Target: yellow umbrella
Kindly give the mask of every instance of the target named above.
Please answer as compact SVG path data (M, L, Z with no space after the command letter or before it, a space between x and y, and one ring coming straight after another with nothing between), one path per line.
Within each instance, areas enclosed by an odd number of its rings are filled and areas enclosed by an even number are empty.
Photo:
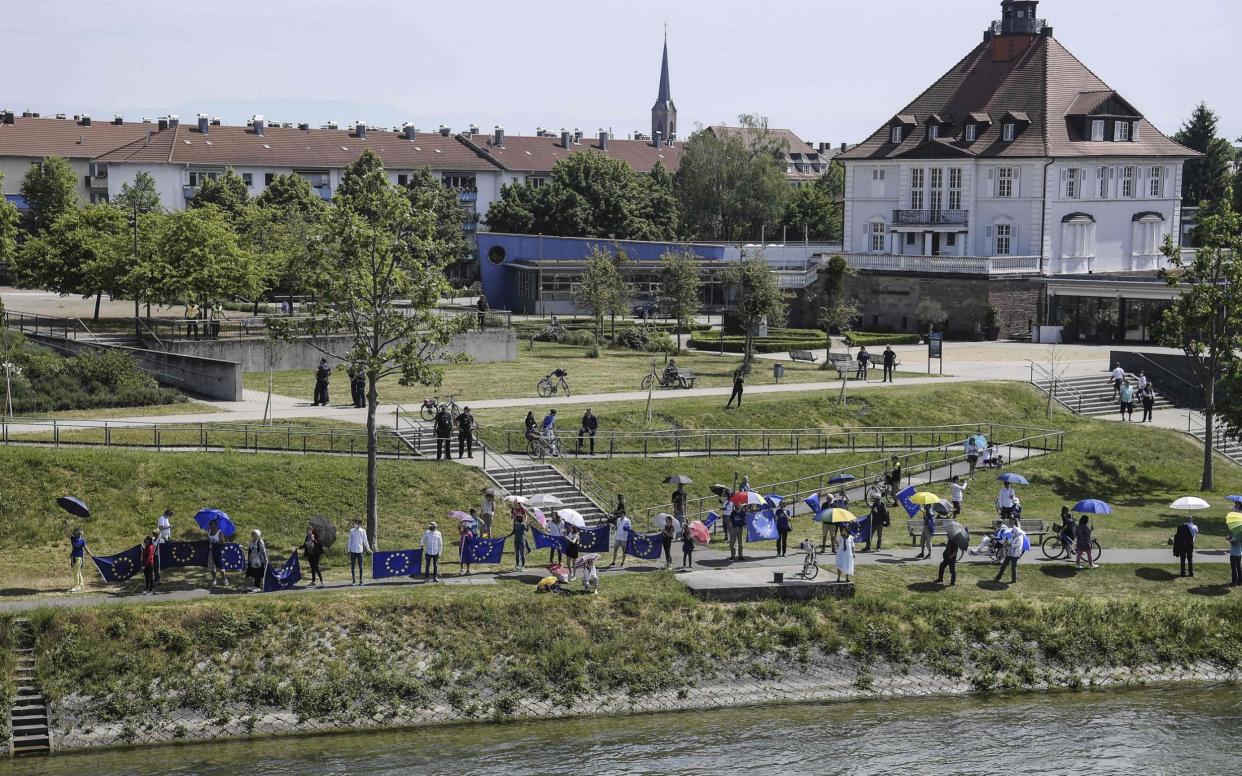
M930 492L923 491L915 493L910 499L912 503L922 506L927 506L939 503L942 499L940 496Z
M835 524L853 522L857 520L856 516L847 510L839 508L835 508L831 510L831 522Z
M1227 515L1225 520L1227 527L1232 534L1242 529L1242 513L1236 512L1232 512Z

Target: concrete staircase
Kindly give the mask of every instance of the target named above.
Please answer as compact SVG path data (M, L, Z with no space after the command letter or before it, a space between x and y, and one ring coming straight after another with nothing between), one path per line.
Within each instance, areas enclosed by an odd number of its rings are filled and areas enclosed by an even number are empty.
M1056 382L1056 392L1054 398L1069 410L1081 415L1096 416L1119 413L1119 400L1114 397L1112 382L1107 374L1059 378ZM1045 393L1050 391L1050 381L1045 377L1037 376L1030 382ZM1156 391L1155 409L1163 409L1173 407L1173 403ZM1137 415L1141 416L1142 407L1136 396L1135 409ZM1129 374L1128 377L1132 386L1137 386L1137 376Z
M570 479L554 466L547 464L518 464L510 468L501 466L485 469L485 474L508 493L518 492L528 496L540 494L553 495L560 499L566 506L579 512L588 524L595 524L605 519L604 510L585 494L576 488Z
M1213 447L1216 452L1227 459L1238 465L1242 465L1242 442L1236 438L1228 436L1224 425L1218 424L1213 437ZM1203 426L1203 416L1196 413L1197 423L1192 423L1192 428L1188 433L1202 444L1206 435Z
M47 703L38 685L35 671L34 648L34 637L28 620L18 618L13 624L18 647L14 650L16 658L15 677L16 695L9 714L11 736L10 751L13 756L40 755L51 754L51 742Z

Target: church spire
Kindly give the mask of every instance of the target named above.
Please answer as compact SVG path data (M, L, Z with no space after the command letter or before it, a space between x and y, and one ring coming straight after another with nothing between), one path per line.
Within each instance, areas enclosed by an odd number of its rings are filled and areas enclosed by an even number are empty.
M666 24L663 49L661 71L658 95L657 100L661 102L671 102L671 93L669 69L668 54L667 25Z
M658 96L651 113L652 121L652 142L658 145L666 144L676 139L676 131L677 111L671 96L671 91L668 52L667 25L665 31Z

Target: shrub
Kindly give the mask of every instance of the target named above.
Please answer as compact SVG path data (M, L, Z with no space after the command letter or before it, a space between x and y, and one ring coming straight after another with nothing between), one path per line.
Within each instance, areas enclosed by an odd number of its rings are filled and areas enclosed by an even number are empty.
M865 346L869 347L891 345L906 345L919 344L923 338L918 334L901 334L873 333L849 331L844 334L844 342L851 347L858 347Z
M594 332L579 330L577 331L569 331L562 341L563 343L576 346L589 346L597 344Z
M776 353L791 350L809 350L824 347L824 340L821 334L817 339L789 339L755 338L753 342L754 352L759 353ZM746 338L738 336L725 336L723 340L723 348L725 352L738 353L744 352ZM692 339L688 344L689 348L713 351L721 349L721 338L704 340Z
M185 397L173 390L159 387L153 378L140 370L132 357L119 350L90 351L68 358L45 352L26 350L14 354L13 360L22 370L22 376L12 382L14 412L28 414L64 410L139 406L183 402Z
M656 331L650 333L644 348L646 352L655 353L670 353L674 351L675 347L675 343L671 335L664 331Z
M650 338L651 334L650 330L644 327L628 327L619 330L614 340L614 346L620 348L639 351L644 351Z

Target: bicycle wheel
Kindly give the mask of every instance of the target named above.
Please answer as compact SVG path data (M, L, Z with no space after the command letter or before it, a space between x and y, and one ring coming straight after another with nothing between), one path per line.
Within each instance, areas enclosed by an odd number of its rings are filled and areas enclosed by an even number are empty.
M1091 563L1099 563L1102 553L1102 547L1098 541L1093 539L1092 542L1092 550L1090 560Z
M648 390L652 387L653 380L652 376L649 374L644 377L640 385L640 390Z
M806 580L813 580L818 575L819 569L818 564L808 559L804 562L803 575Z
M868 503L874 502L875 499L880 498L884 495L882 490L878 487L873 485L868 488L865 493L865 497Z
M560 386L563 390L566 397L571 395L569 384L563 379L560 382Z
M538 441L533 439L528 441L528 453L531 458L537 460L543 460L543 445Z
M432 420L435 416L436 412L434 408L424 405L420 411L420 416L423 420L428 421Z
M553 383L546 377L540 381L537 386L537 392L540 397L547 398L553 394Z
M1046 559L1054 560L1060 558L1064 550L1064 545L1059 536L1055 535L1047 535L1044 539L1040 546Z

